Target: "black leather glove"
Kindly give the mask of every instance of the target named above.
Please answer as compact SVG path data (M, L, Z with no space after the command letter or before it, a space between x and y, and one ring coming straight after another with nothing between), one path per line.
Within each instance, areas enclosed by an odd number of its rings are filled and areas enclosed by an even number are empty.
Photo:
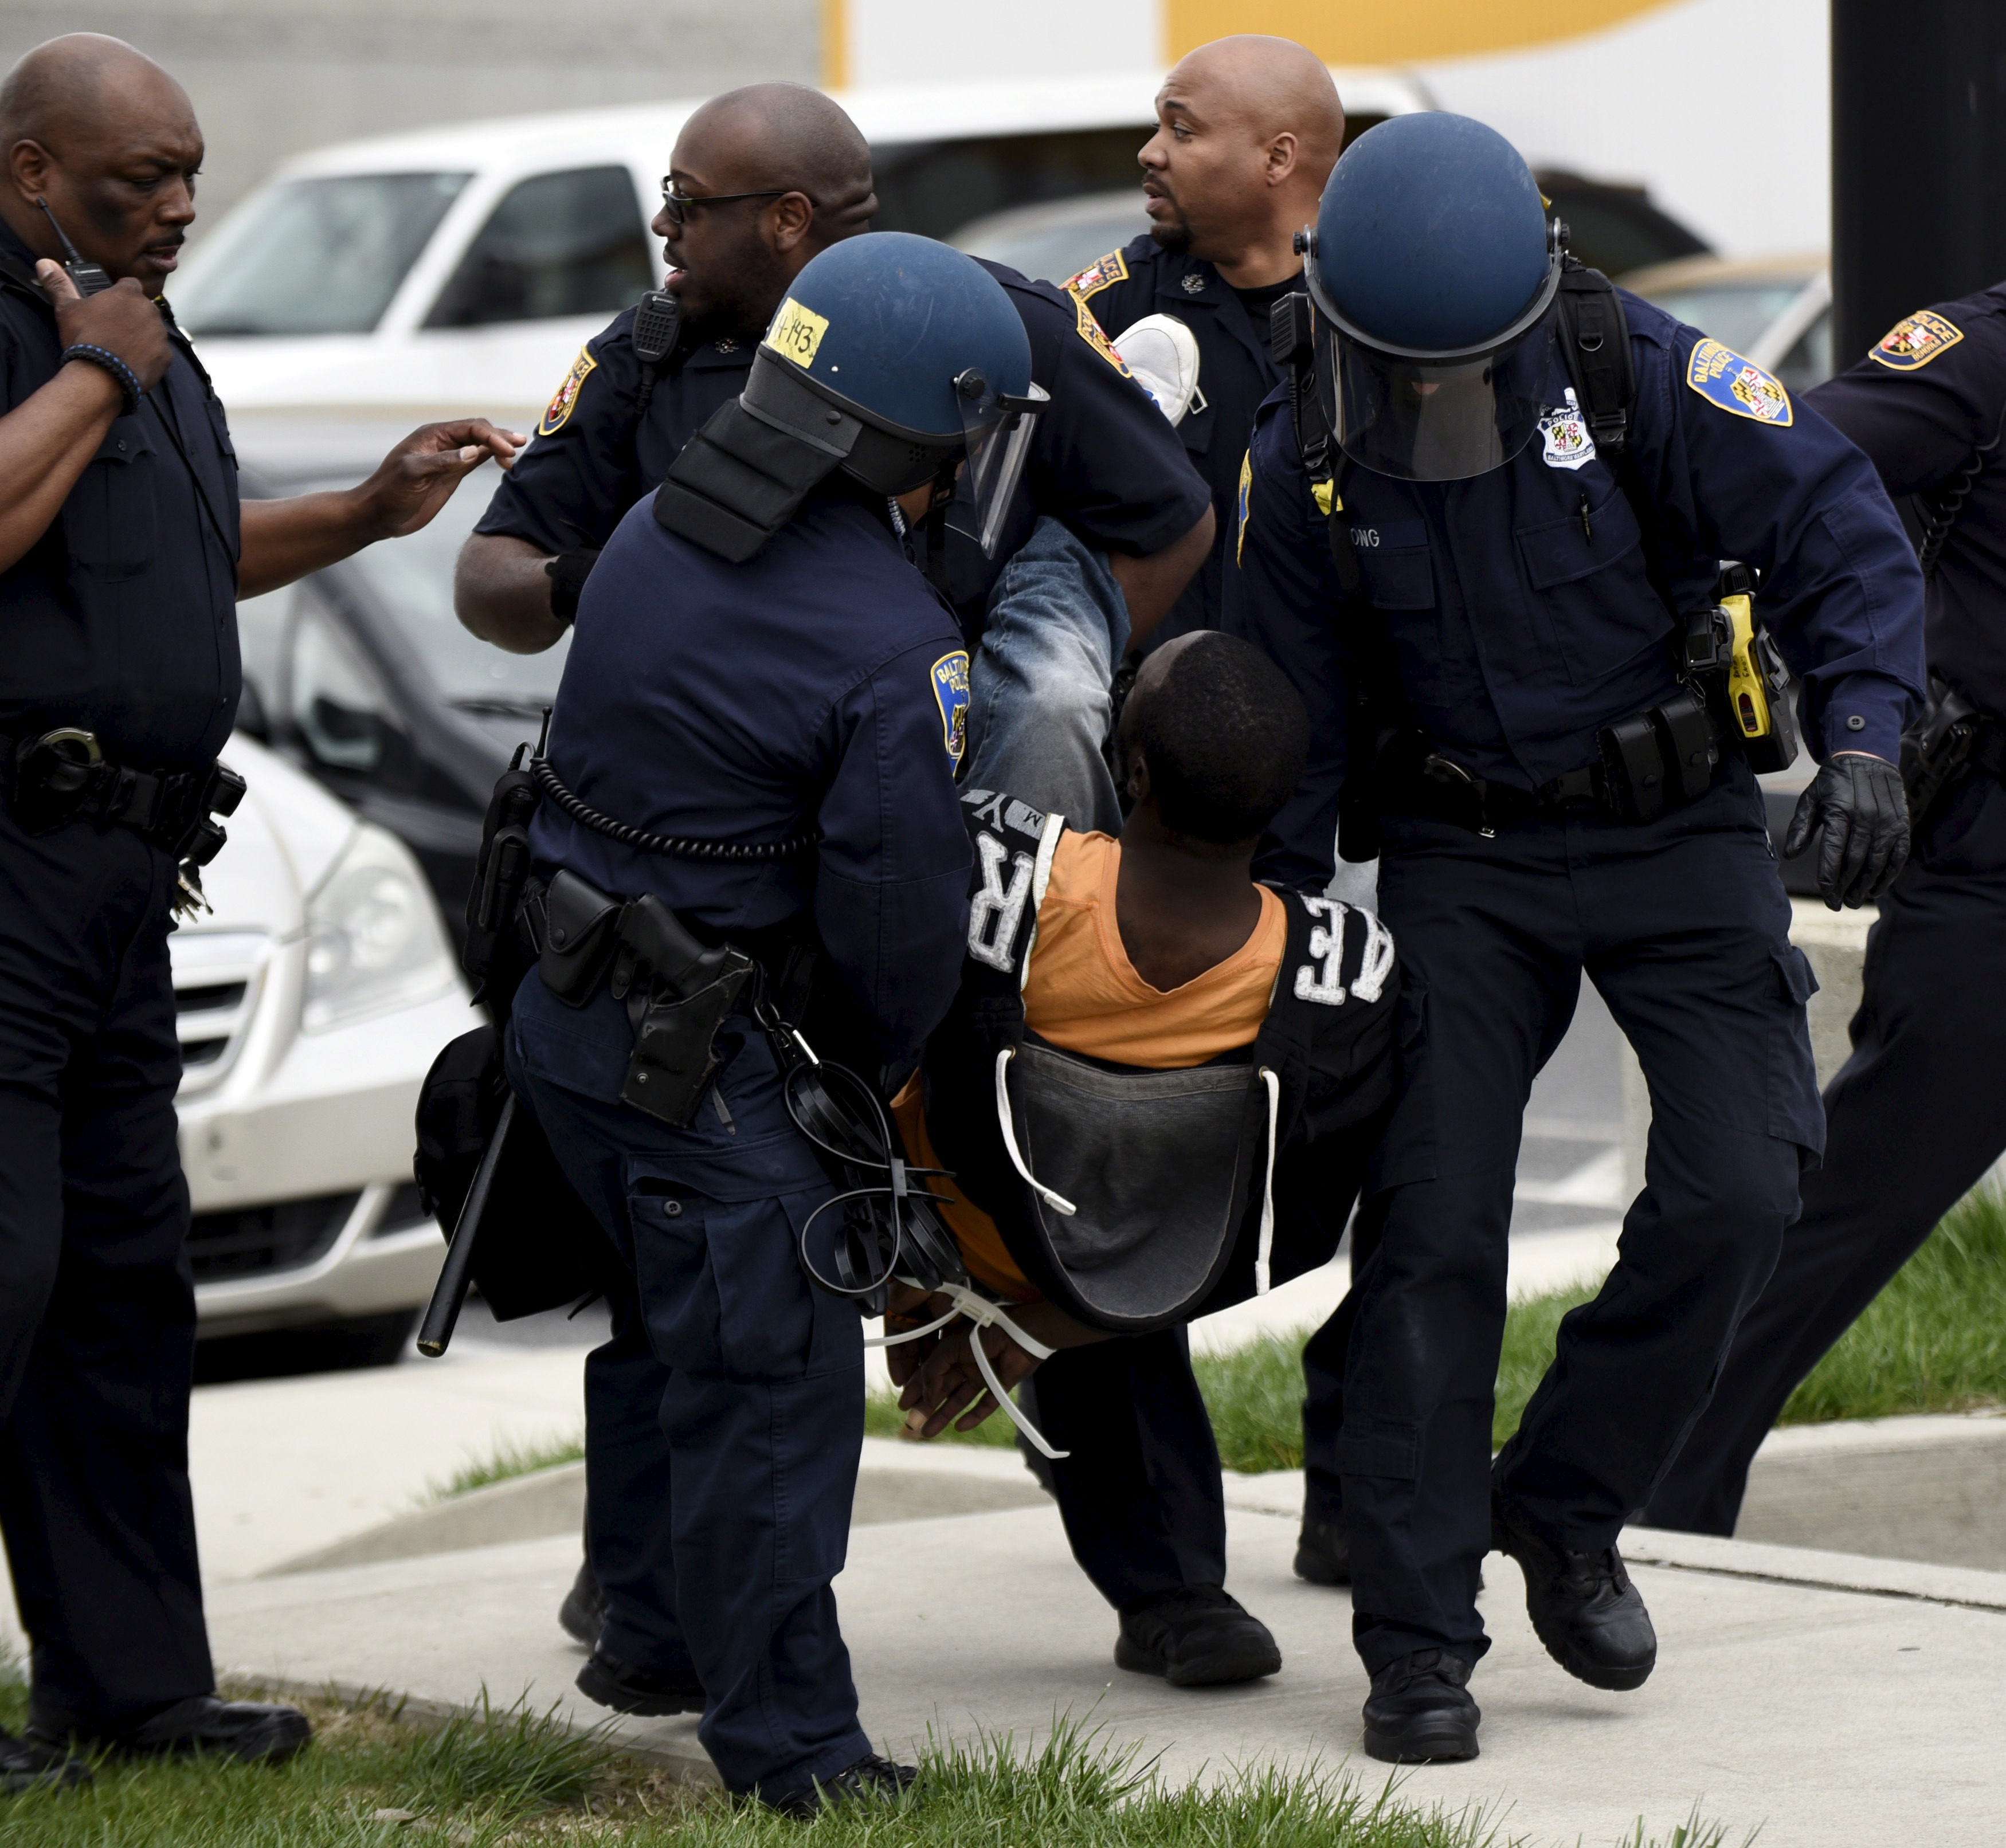
M580 593L600 553L597 548L580 548L549 559L544 569L553 584L551 599L552 613L566 624L575 622Z
M1892 884L1906 863L1911 841L1906 793L1897 766L1875 755L1849 753L1833 757L1800 798L1783 845L1785 859L1802 852L1814 830L1823 829L1818 872L1819 889L1830 909L1860 906L1874 901Z

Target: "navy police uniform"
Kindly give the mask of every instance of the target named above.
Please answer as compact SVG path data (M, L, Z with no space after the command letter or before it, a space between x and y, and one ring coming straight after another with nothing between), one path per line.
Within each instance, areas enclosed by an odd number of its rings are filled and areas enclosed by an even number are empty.
M1803 1008L1814 979L1795 947L1752 775L1731 752L1704 795L1644 824L1624 824L1599 808L1540 806L1531 792L1596 759L1597 731L1672 695L1671 621L1646 562L1656 564L1680 610L1710 603L1718 559L1741 559L1763 574L1759 608L1800 682L1804 727L1816 755L1856 747L1892 757L1922 679L1920 584L1911 549L1865 458L1768 377L1642 301L1624 295L1638 388L1631 436L1651 532L1564 400L1568 382L1557 353L1544 390L1553 415L1514 459L1470 480L1418 484L1350 467L1340 494L1370 606L1342 609L1325 520L1313 500L1282 394L1262 407L1228 588L1228 624L1266 647L1304 693L1314 728L1310 768L1256 866L1314 889L1329 878L1352 698L1378 667L1378 696L1462 771L1520 796L1483 833L1442 817L1414 783L1381 793L1380 905L1405 965L1397 1102L1371 1179L1384 1238L1363 1273L1341 1396L1329 1382L1307 1421L1311 1519L1341 1517L1351 1546L1356 1639L1371 1672L1433 1646L1473 1660L1487 1646L1473 1600L1489 1530L1493 1388L1505 1311L1506 1243L1522 1112L1533 1077L1566 1031L1585 971L1637 1050L1654 1098L1646 1188L1627 1215L1619 1261L1599 1295L1562 1324L1555 1360L1495 1468L1498 1491L1555 1545L1600 1554L1644 1502L1706 1396L1723 1347L1766 1277L1824 1135Z
M634 1039L625 1006L606 991L574 1010L532 975L517 992L509 1028L509 1067L573 1186L614 1240L633 1281L614 1306L614 1337L587 1360L587 1465L593 1557L608 1606L600 1653L661 1677L701 1682L701 1738L728 1786L776 1800L803 1794L867 1754L830 1583L843 1562L864 1422L860 1321L853 1304L809 1285L796 1244L834 1189L785 1108L770 1043L741 1014L720 1035L728 1063L688 1128L670 1128L619 1101ZM567 867L607 894L656 895L708 939L728 938L773 966L788 943L820 945L819 983L845 998L868 1042L851 1056L890 1059L914 1050L955 990L970 854L952 780L965 713L966 659L953 617L900 550L880 500L829 483L750 562L736 567L666 531L640 504L613 533L585 588L551 727L552 766L582 801L639 829L682 838L777 841L817 827L811 856L743 865L666 857L624 846L544 804L530 833L539 870ZM827 1276L836 1214L822 1216L815 1257Z
M135 414L116 418L48 532L0 580L0 725L9 785L0 803L0 1515L22 1621L33 1642L32 1720L47 1731L108 1732L215 1685L204 1628L185 1447L195 1317L174 1098L181 1070L168 950L178 866L171 852L129 828L79 820L37 835L20 825L10 773L16 743L61 726L94 731L106 759L142 771L186 771L212 762L233 725L241 681L234 607L238 509L237 470L223 412L190 348L177 335L171 364ZM55 376L62 346L52 311L33 282L33 254L0 227L0 392L11 410Z
M1233 530L1242 466L1256 409L1283 380L1272 354L1268 311L1283 295L1301 286L1300 277L1257 290L1236 290L1205 259L1165 249L1146 234L1068 279L1065 290L1110 339L1148 314L1163 314L1183 323L1194 336L1200 353L1198 395L1176 430L1187 454L1210 490L1216 524L1213 550L1150 641L1151 647L1188 631L1219 626L1223 571Z
M1950 1207L2006 1149L2006 1090L1972 1075L1995 1070L2006 1029L2006 801L2000 772L2006 736L2006 458L1998 440L2006 422L2006 284L1906 318L1855 367L1809 394L1809 402L1867 453L1889 492L1940 518L1962 483L1969 490L1942 545L1927 595L1929 669L1985 715L1978 761L1919 824L1908 866L1885 896L1868 940L1862 1004L1851 1024L1853 1054L1826 1091L1827 1161L1805 1181L1804 1215L1786 1235L1775 1275L1740 1326L1711 1402L1646 1510L1653 1525L1726 1534L1735 1527L1751 1460L1795 1386L1883 1288Z
M1205 499L1174 432L1106 346L1082 328L1074 304L1050 284L1031 280L1000 264L981 265L1005 287L1031 339L1033 378L1051 397L1036 422L1023 480L993 558L949 524L947 560L951 595L971 644L980 630L986 597L1009 556L1028 539L1039 514L1058 516L1090 545L1105 550L1146 557L1171 546L1200 518ZM756 343L724 339L693 344L686 337L660 370L644 415L634 417L642 373L631 339L635 311L628 310L586 346L546 412L533 441L502 483L476 532L517 536L553 554L602 546L627 509L662 479L675 454L710 415L743 390Z

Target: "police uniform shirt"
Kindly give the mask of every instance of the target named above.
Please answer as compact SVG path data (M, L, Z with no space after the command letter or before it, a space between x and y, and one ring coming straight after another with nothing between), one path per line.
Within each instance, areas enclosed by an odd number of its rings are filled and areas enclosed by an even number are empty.
M1033 378L1053 400L1036 421L1025 473L993 559L948 518L948 581L966 634L979 634L987 596L1008 557L1026 541L1040 513L1061 517L1092 546L1142 556L1170 546L1201 517L1205 495L1171 428L1101 339L1086 336L1074 306L1057 290L998 264L984 263L1017 307L1031 343ZM720 339L673 359L657 381L646 416L636 429L633 416L642 371L632 351L631 310L586 345L558 389L528 448L503 480L475 531L516 536L551 554L602 546L627 510L661 480L676 454L714 411L743 391L755 345Z
M1193 629L1219 626L1223 568L1231 536L1241 466L1256 410L1283 379L1272 358L1266 310L1282 294L1303 286L1300 277L1267 290L1240 291L1226 283L1208 261L1165 249L1146 234L1071 278L1065 290L1110 340L1147 314L1162 314L1181 321L1192 332L1199 349L1198 395L1175 433L1209 489L1216 525L1213 550L1152 640L1153 644Z
M1867 452L1890 494L1930 500L1956 482L1974 458L1983 464L1941 552L1927 593L1927 635L1930 665L1974 704L1994 714L2006 715L2006 284L1906 317L1853 367L1808 393L1807 401Z
M116 418L47 531L0 581L0 733L19 740L61 725L94 731L107 759L135 768L167 770L200 764L216 757L233 725L241 678L234 610L240 517L237 467L223 409L185 337L174 329L171 363L135 414ZM33 281L34 254L0 225L0 261L9 280L0 290L0 411L12 411L56 375L62 349L53 311Z
M696 839L772 841L817 829L815 848L789 861L731 864L672 857L625 847L544 803L531 829L538 863L569 867L604 891L632 897L651 891L699 928L739 938L808 918L849 995L875 1020L885 1057L913 1049L945 1008L959 973L970 850L952 780L964 743L969 665L954 617L906 557L882 508L838 485L821 490L751 560L736 566L664 529L643 501L616 529L586 584L554 710L549 756L564 783L596 810L651 833Z
M1309 771L1272 831L1279 851L1262 870L1297 884L1328 879L1346 744L1346 701L1363 638L1384 636L1407 715L1452 760L1477 775L1528 792L1596 760L1599 728L1652 707L1675 690L1670 614L1651 584L1638 522L1617 480L1565 399L1565 370L1556 351L1547 384L1550 411L1529 444L1506 465L1466 481L1417 484L1348 466L1340 489L1371 613L1343 624L1325 521L1313 501L1282 392L1258 415L1227 585L1227 626L1256 640L1290 672L1309 706L1314 733ZM1799 683L1804 735L1817 758L1852 748L1893 758L1923 681L1920 583L1913 550L1866 457L1761 370L1639 299L1624 294L1638 384L1631 445L1657 523L1652 540L1678 609L1705 606L1722 557L1752 564L1764 576L1758 608Z
M645 370L632 344L635 311L630 308L585 346L559 385L526 448L505 475L475 532L519 538L550 555L604 547L627 511L663 479L679 450L715 411L743 392L754 345L727 338L695 343L685 338L660 369L646 413L637 425L634 418Z

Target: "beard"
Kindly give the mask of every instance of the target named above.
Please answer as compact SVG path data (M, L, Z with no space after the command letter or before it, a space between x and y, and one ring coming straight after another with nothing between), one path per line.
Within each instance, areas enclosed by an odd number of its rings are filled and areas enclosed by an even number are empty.
M1192 242L1191 228L1180 211L1175 218L1169 223L1152 221L1149 234L1158 248L1170 254L1181 255L1188 253ZM1174 201L1169 201L1174 211L1177 209Z

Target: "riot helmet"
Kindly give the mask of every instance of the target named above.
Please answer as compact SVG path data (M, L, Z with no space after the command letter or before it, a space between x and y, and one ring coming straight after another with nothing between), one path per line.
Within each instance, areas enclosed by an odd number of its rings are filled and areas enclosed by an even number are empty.
M1553 308L1564 255L1526 163L1497 132L1463 116L1431 111L1392 118L1366 132L1340 157L1325 188L1307 246L1306 280L1318 315L1318 386L1326 392L1334 434L1347 456L1377 473L1411 480L1470 478L1503 465L1529 441L1543 413L1554 339Z
M894 497L934 481L972 510L969 530L993 554L1028 451L1033 422L1047 395L1032 381L1029 341L1004 289L971 258L934 241L903 233L875 233L845 240L816 255L793 281L757 350L744 392L711 418L677 457L656 498L655 516L663 525L736 563L750 557L790 518L814 487L837 471L874 493Z

